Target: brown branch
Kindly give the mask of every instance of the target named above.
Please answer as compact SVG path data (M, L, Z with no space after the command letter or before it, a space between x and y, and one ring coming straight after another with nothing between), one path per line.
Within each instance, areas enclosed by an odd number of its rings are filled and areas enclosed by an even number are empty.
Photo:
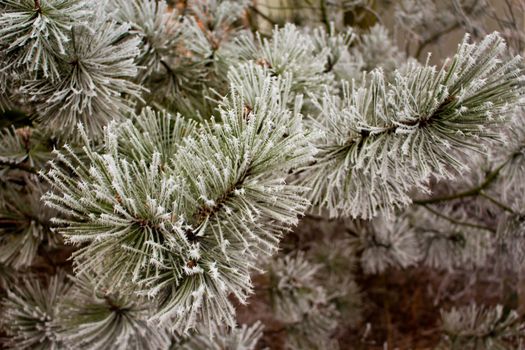
M247 176L247 174L245 174L234 184L229 187L223 194L214 200L215 204L211 207L204 205L197 209L194 215L194 220L198 223L197 227L208 217L213 215L220 210L226 201L233 196L234 191L243 183Z
M256 6L250 5L249 8L252 11L265 20L274 26L278 24L277 22L276 22L271 18L259 10Z
M427 205L423 205L424 208L433 214L454 224L473 228L478 229L489 231L495 233L495 231L489 227L468 222L460 221L458 220L443 214L434 209Z
M33 174L38 175L39 171L35 168L28 165L24 163L19 163L0 159L0 167L2 166L7 167L13 169L20 170Z
M343 151L357 144L357 148L361 148L364 143L366 139L388 134L396 133L395 132L400 125L411 127L415 126L419 123L418 128L424 128L430 125L437 116L441 113L446 110L449 105L455 103L456 97L451 95L446 98L431 115L425 118L420 118L412 121L404 122L398 122L398 124L386 128L382 131L377 133L372 133L365 129L360 130L361 137L357 139L350 140L341 151Z
M508 213L516 214L516 213L512 208L508 206L496 199L489 195L483 191L480 191L479 195L485 198L505 211L510 212Z
M329 33L330 33L330 23L328 15L327 8L326 0L320 0L320 6L321 18L321 22L324 24L326 32Z
M501 170L510 160L510 158L499 166L493 171L488 174L483 182L478 186L468 190L454 194L433 198L422 200L414 200L413 203L419 205L433 204L452 200L475 196L479 195L482 191L490 186L497 178Z
M36 12L40 14L42 13L40 0L34 0L35 6L34 8Z
M459 28L461 23L457 22L456 23L450 26L439 32L435 33L431 36L420 43L418 47L414 56L418 59L419 59L424 49L424 48L438 40L440 37L453 31Z

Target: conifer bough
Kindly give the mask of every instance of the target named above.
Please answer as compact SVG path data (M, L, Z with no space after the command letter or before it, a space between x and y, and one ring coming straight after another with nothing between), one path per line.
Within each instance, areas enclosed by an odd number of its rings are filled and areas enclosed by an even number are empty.
M328 210L331 216L371 218L382 212L389 212L412 203L411 193L415 188L428 192L428 181L431 176L443 179L452 179L469 169L462 156L475 152L483 152L487 142L498 137L494 125L505 121L511 111L523 101L521 57L504 58L505 45L498 33L493 33L478 44L469 44L467 35L453 59L445 61L442 68L410 62L394 72L394 80L389 82L382 70L377 69L365 75L361 82L354 81L343 86L343 98L328 93L314 101L320 114L311 121L313 127L322 130L324 135L316 145L319 151L314 162L303 169L301 184L311 187L310 198L315 205Z
M501 248L523 236L521 204L504 205L484 192L500 172L509 176L508 193L523 179L523 126L518 126L511 135L512 159L502 159L481 185L463 193L480 195L507 213L494 238L495 228L458 219L450 208L431 208L442 199L421 201L415 211L409 207L417 193L430 193L430 180L451 180L477 169L476 156L503 138L498 129L523 102L522 58L508 56L502 39L496 32L474 45L465 37L455 56L439 68L404 58L383 27L377 24L365 34L349 27L338 31L327 19L333 3L322 1L324 27L308 31L289 23L266 36L236 29L248 1L204 0L186 2L180 14L161 0L0 0L0 113L19 108L27 128L0 130L0 284L10 283L22 269L32 265L40 250L53 249L62 237L77 248L73 255L74 274L67 283L61 271L45 283L25 274L19 287L9 287L1 306L7 315L4 326L12 348L153 349L182 348L254 348L263 331L259 323L237 329L233 297L243 304L254 290L250 274L268 268L274 315L287 331L286 345L292 349L336 347L332 336L343 313L336 301L360 300L347 267L333 272L325 259L312 264L308 253L296 252L273 259L282 237L310 208L337 218L354 219L359 249L350 246L349 239L333 241L346 264L358 254L364 273L379 273L392 266L404 268L420 263L437 268L486 263L499 238ZM463 344L475 336L495 338L483 344L505 344L500 335L513 337L523 329L515 313L505 314L500 308L480 310L474 307L443 313L444 327L452 343ZM514 245L510 255L523 262L523 245ZM41 208L40 195L52 187L42 198L49 208ZM55 158L46 165L54 148Z
M77 273L89 271L112 282L110 289L126 288L130 281L144 294L155 299L158 310L151 318L167 321L177 330L186 331L202 321L207 323L224 321L231 326L235 326L234 309L227 296L232 293L243 303L251 291L250 271L258 266L257 261L261 255L275 252L281 234L296 222L307 206L303 188L285 183L288 171L305 163L311 158L312 148L301 126L301 115L290 113L280 98L280 86L275 78L267 77L259 80L261 93L248 108L242 92L234 86L219 108L221 122L204 123L199 129L177 116L145 110L131 122L113 123L106 128L103 149L96 150L81 126L79 130L84 141L82 160L68 147L58 153L58 158L46 177L56 191L43 196L46 203L66 215L67 219L55 219L59 231L70 244L85 244L74 254ZM265 73L261 68L252 66L260 76Z

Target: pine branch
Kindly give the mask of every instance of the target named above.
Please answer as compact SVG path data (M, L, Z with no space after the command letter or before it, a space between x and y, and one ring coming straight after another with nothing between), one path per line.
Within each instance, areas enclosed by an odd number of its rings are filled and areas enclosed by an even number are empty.
M276 22L271 18L262 12L255 6L251 5L250 7L249 5L249 9L256 13L259 16L265 20L273 26L271 27L278 25L278 23Z
M512 214L518 215L512 208L508 206L496 199L486 193L483 190L479 192L479 194L480 196L485 198L505 211L506 211Z
M4 7L0 17L0 46L9 55L3 63L3 67L22 70L31 78L42 77L38 74L53 81L59 77L61 70L61 57L64 53L70 39L69 32L74 25L81 25L86 22L94 9L94 3L88 1L60 0L49 0L42 3L40 0L6 0L2 1Z
M39 174L39 170L31 166L24 162L17 162L8 160L0 159L0 167L7 167L11 169L20 170L32 174L37 175Z
M430 45L439 39L443 36L454 31L455 30L461 27L461 25L459 22L455 22L455 23L440 31L435 33L421 42L419 44L414 54L415 58L419 59L425 48L429 45Z
M443 214L432 208L428 205L426 204L421 205L427 210L434 214L435 215L448 221L456 225L464 226L473 228L478 229L489 231L493 233L496 233L493 229L487 226L479 225L467 222L457 220L453 218Z
M79 276L72 278L74 285L61 302L61 307L55 324L60 331L60 337L68 348L112 350L155 350L168 348L170 341L167 329L161 326L148 323L147 319L151 314L154 307L147 299L136 295L133 290L122 290L118 292L110 293L106 292L108 285L104 283L100 284L101 279L93 275L81 274Z
M10 285L7 291L7 296L2 302L4 313L2 324L9 337L5 345L12 349L30 350L35 349L57 349L64 348L64 344L54 323L57 319L59 307L59 303L71 287L66 281L63 272L53 276L45 283L38 280L26 278L16 284Z
M220 349L232 349L255 350L256 346L263 335L263 328L264 328L260 322L256 322L250 326L244 325L235 328L229 329L219 326L214 326L212 330L203 327L199 328L199 332L183 339L178 342L178 348L185 350L197 350Z
M250 35L243 35L234 39L234 46L229 47L227 52L221 52L223 59L235 66L241 63L253 62L267 68L269 72L275 76L281 76L288 75L292 85L291 89L293 93L311 94L322 91L331 82L332 76L325 73L326 57L329 53L328 48L324 47L319 52L312 37L302 32L295 26L290 23L281 28L275 27L270 38L263 38L260 33L256 33L255 39Z
M493 182L497 180L500 172L508 163L511 160L509 159L500 165L494 170L488 174L480 185L473 188L458 193L445 196L432 198L424 200L414 200L413 203L417 205L421 205L434 204L442 202L465 198L480 195L482 191L488 188Z
M326 0L320 0L320 9L321 23L323 23L327 32L330 32L330 21L328 16Z
M519 105L523 90L520 78L520 56L504 63L500 59L505 47L498 34L492 34L479 44L468 44L467 39L459 46L457 54L439 70L434 67L410 63L401 71L394 72L394 79L390 84L382 70L375 70L365 76L365 81L343 86L343 98L339 99L329 92L313 102L320 114L312 120L311 127L325 133L317 142L318 151L315 162L298 170L301 174L299 183L312 187L310 200L321 209L328 209L331 216L345 216L370 218L381 212L389 213L412 203L410 193L417 189L428 191L428 180L431 175L452 180L471 166L464 161L470 153L483 152L483 141L490 142L498 138L495 126L503 121L503 117ZM459 196L470 196L481 189L475 189Z
M447 311L441 309L442 326L443 332L448 336L442 342L445 346L454 348L459 347L468 347L473 346L480 349L490 349L496 347L502 349L513 349L518 342L522 339L524 325L523 320L516 311L500 305L493 307L479 306L475 304L470 305L457 308L453 308Z
M312 148L301 124L301 116L288 111L285 97L289 94L290 81L266 76L262 68L252 65L244 69L251 72L244 79L254 79L256 83L252 90L261 92L253 102L244 98L242 88L232 83L230 94L221 101L219 111L221 122L207 122L199 128L192 128L193 124L167 114L157 114L147 109L132 121L111 123L105 130L103 148L94 148L86 133L80 128L84 146L82 160L69 146L57 153L59 157L45 176L56 192L44 195L45 203L65 214L67 219L55 219L58 229L70 243L85 244L74 254L75 264L80 271L105 272L98 277L112 282L108 287L115 291L130 286L155 299L157 307L151 318L169 324L171 329L186 332L201 323L208 325L221 321L233 327L235 323L231 294L244 303L251 291L250 271L259 267L260 257L275 252L282 233L298 222L297 216L303 214L308 203L302 195L304 188L287 184L284 180L290 170L310 159ZM252 106L246 114L246 104Z
M45 207L40 200L41 195L47 188L41 188L40 184L35 184L31 182L27 182L21 192L8 187L3 190L2 196L0 196L0 263L8 265L17 269L31 265L38 253L38 249L42 246L54 248L59 244L60 238L52 232L50 220L52 216L56 215L56 212Z
M61 58L70 64L70 70L61 70L56 79L37 79L29 82L23 87L23 92L30 95L37 104L38 116L37 120L44 124L51 134L62 137L76 135L73 131L79 122L84 123L90 136L99 135L105 124L122 113L130 113L135 100L141 101L141 94L145 88L131 81L137 74L138 68L133 61L139 53L139 38L130 38L121 40L130 28L128 24L118 25L115 22L100 20L91 24L92 29L87 25L79 25L72 28L68 35L68 39L81 36L84 40L72 40L73 45L67 45Z

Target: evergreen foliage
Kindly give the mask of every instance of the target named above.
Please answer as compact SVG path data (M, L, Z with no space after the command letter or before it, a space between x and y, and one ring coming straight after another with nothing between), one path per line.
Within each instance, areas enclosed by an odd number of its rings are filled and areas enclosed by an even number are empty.
M417 46L403 51L382 21L373 2L360 0L340 1L287 1L302 6L294 23L274 23L270 11L253 1L203 0L175 1L145 0L0 0L0 314L0 332L8 349L256 349L275 344L288 349L338 349L347 329L359 328L363 345L371 327L363 324L366 292L359 283L394 270L423 269L445 271L519 272L525 261L525 201L525 129L523 125L523 61L497 32L483 36L475 18L486 9L487 1L399 1L391 12L410 38L417 38ZM523 321L511 302L501 306L456 306L441 312L443 337L440 347L447 348L508 349L523 345ZM417 61L423 51L441 35L460 27L471 29L451 57L438 65ZM252 302L260 309L248 316L236 312ZM429 23L439 10L443 15L433 28Z
M25 279L7 290L7 298L3 299L4 317L2 320L2 324L7 333L10 337L6 345L11 349L27 349L56 350L64 348L64 344L60 338L59 329L55 323L57 319L58 306L60 299L64 296L70 286L65 282L63 273L50 278L47 285L35 279Z
M277 319L284 324L288 336L286 347L290 349L313 349L338 347L331 338L337 326L337 310L329 301L327 293L322 286L317 284L315 276L321 266L312 264L306 260L302 253L295 256L286 256L272 263L268 272L272 282L270 296L272 305Z
M79 130L84 140L84 157L90 160L89 166L82 162L69 147L64 148L67 153L58 152L59 163L54 163L46 178L59 194L49 193L43 198L50 206L66 214L69 219L55 219L67 241L74 244L89 243L75 253L78 271L103 271L100 277L112 281L112 288L122 288L132 279L148 296L158 296L159 310L155 317L172 322L175 329L186 331L202 318L207 322L225 320L229 326L234 326L233 307L227 297L233 292L243 303L251 289L249 272L260 254L269 254L275 251L281 232L289 227L306 208L307 202L302 196L303 188L283 183L286 172L309 159L311 148L300 124L300 115L292 115L283 105L276 91L275 79L267 78L261 81L260 94L250 106L235 85L220 106L221 124L205 124L191 136L191 122L188 128L181 116L159 115L147 110L136 118L138 123L111 124L105 129L104 148L99 151L93 148L83 128ZM147 146L151 128L157 131L158 142ZM147 125L148 131L139 129L153 117L160 121L157 125ZM72 180L69 172L76 175Z
M22 194L12 190L8 189L3 194L2 207L0 207L0 221L3 225L0 228L0 263L10 266L17 269L31 265L42 242L46 242L47 249L57 246L60 239L56 234L51 231L51 218L57 213L46 207L40 202L40 198L45 190L36 187L36 185L28 185L26 193Z
M262 335L263 327L260 323L256 323L249 327L246 325L229 330L224 327L219 327L219 329L214 329L211 333L206 329L201 329L200 333L192 335L192 336L174 345L171 349L176 350L180 349L183 350L219 350L226 349L249 350L255 349L258 341L259 341Z
M54 80L58 78L60 74L59 66L60 56L66 54L66 47L70 45L71 37L70 33L74 25L80 24L87 21L93 9L91 2L80 2L73 0L61 0L39 1L25 0L21 1L11 0L3 0L0 4L2 8L2 13L0 17L0 32L3 61L5 65L2 70L14 69L21 70L29 77L36 77L40 74L47 78Z
M145 298L135 297L134 294L116 291L111 293L106 285L95 285L96 277L84 274L77 277L71 290L61 303L61 308L59 312L58 322L60 329L60 337L69 349L165 349L170 342L166 329L155 325L146 321L153 307Z
M362 81L344 85L342 98L328 93L314 101L321 115L312 121L313 128L323 130L323 136L316 145L319 150L314 164L304 169L302 184L312 187L310 197L313 203L328 210L331 216L347 216L368 219L378 214L407 206L411 203L410 193L414 188L425 191L430 176L452 179L469 168L460 157L471 152L482 152L483 140L491 140L497 136L493 130L493 125L502 121L510 110L521 101L522 89L518 77L520 73L519 56L504 63L500 60L505 47L498 34L492 34L478 44L469 44L467 37L458 48L458 53L439 70L433 66L411 63L394 73L394 82L388 82L382 70L378 69L368 73Z
M446 343L453 348L461 347L467 349L515 349L519 340L523 334L523 322L515 311L507 310L501 305L491 308L481 307L474 304L457 309L454 308L448 311L441 311L444 331L447 336Z

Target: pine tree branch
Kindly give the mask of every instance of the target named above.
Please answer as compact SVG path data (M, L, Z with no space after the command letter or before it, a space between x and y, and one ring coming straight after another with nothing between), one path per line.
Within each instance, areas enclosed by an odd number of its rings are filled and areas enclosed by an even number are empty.
M483 141L491 142L498 137L494 125L501 123L493 116L506 115L517 106L523 93L518 77L522 74L519 66L520 56L506 62L500 58L506 49L503 40L497 33L493 33L478 44L470 44L468 35L458 48L457 53L440 68L428 64L422 65L413 62L403 71L395 70L396 84L391 84L382 69L373 70L366 76L365 83L343 84L344 100L339 100L327 93L315 101L322 116L312 122L326 134L318 143L317 163L305 172L300 182L312 187L311 201L316 205L328 209L331 216L345 216L371 218L381 211L388 211L411 204L413 199L410 193L414 188L427 186L428 173L432 173L451 180L466 168L464 157L468 157L470 152L483 152ZM469 196L477 194L495 179L489 179L483 186L458 196ZM384 172L392 172L392 176L385 176ZM362 190L373 187L374 191ZM383 176L369 176L375 173Z
M17 170L21 170L32 174L38 175L39 171L35 168L28 165L24 163L19 163L0 159L0 167L3 166L13 169Z
M423 52L424 48L433 43L439 39L444 35L448 34L461 27L462 23L460 21L456 21L455 23L438 32L435 33L431 36L420 43L418 47L414 56L418 59ZM470 13L477 7L478 1L475 1L465 12Z
M483 190L487 188L497 179L499 174L501 170L510 160L510 158L499 166L493 171L486 176L484 181L478 186L468 190L454 194L440 197L433 198L422 200L414 200L412 204L420 205L433 204L453 200L480 195Z
M513 209L496 199L489 195L483 191L480 191L479 195L485 198L499 207L508 212L513 214L517 214Z
M467 222L460 221L443 214L439 212L427 205L422 205L425 209L437 216L450 222L454 224L473 228L478 229L489 231L493 233L495 233L495 231L489 227L481 225L479 225Z
M41 13L41 5L40 0L34 0L35 6L35 8L34 6L36 12L39 13Z
M321 21L325 27L325 29L329 34L330 30L330 21L328 16L326 0L320 0Z
M424 49L429 45L433 43L443 36L459 28L460 28L460 24L461 23L457 22L452 25L434 34L420 43L414 55L414 57L419 58L423 52Z
M268 22L273 26L277 25L277 22L276 22L268 16L259 10L256 6L250 5L249 8L251 10L259 16Z
M360 130L361 137L357 139L350 140L346 145L347 146L339 151L342 153L346 153L349 148L355 145L360 149L363 144L365 144L366 140L375 138L380 137L384 135L391 134L395 133L397 129L401 126L414 127L419 121L419 127L424 128L430 125L432 121L442 113L449 105L454 103L456 99L454 96L450 96L442 102L439 106L429 117L409 122L405 122L399 121L397 125L393 125L385 129L380 132L376 132L372 133L368 130L364 129Z
M234 191L242 186L245 180L249 176L249 172L246 172L241 178L236 181L236 183L231 186L218 198L214 200L215 205L211 207L205 205L198 208L194 215L194 219L196 222L195 227L199 227L207 218L215 214L221 209L228 199L234 196Z

